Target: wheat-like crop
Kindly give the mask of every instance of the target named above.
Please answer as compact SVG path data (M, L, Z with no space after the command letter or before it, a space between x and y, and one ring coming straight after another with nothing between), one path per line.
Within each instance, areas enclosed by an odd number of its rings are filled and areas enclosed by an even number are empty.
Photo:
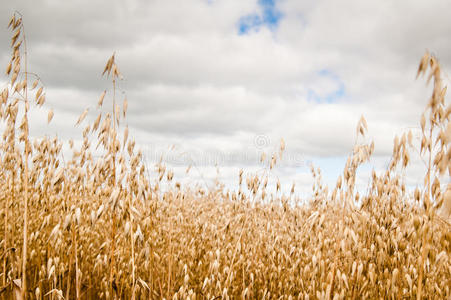
M418 75L426 74L433 83L433 92L420 123L422 130L421 145L414 145L411 132L395 138L391 163L384 174L373 173L366 194L360 194L355 188L356 173L360 165L369 160L375 145L358 142L367 134L367 124L363 117L358 121L355 145L333 190L329 191L322 181L321 170L311 167L314 181L312 198L305 202L297 201L294 183L290 195L281 194L279 181L275 181L276 191L271 191L268 186L272 170L283 155L285 144L282 140L277 153L261 159L267 166L262 173L250 174L240 171L237 191L227 190L220 183L208 189L193 185L185 186L173 181L173 173L161 161L151 173L146 168L142 152L137 149L126 124L127 100L119 104L116 90L120 74L114 55L108 60L103 73L111 82L112 89L103 91L97 103L97 117L93 119L87 108L75 124L81 127L82 144L77 147L69 141L72 157L64 160L62 154L63 140L44 136L33 139L29 135L28 110L45 107L45 90L39 78L28 70L25 32L21 16L16 13L10 20L12 56L6 70L9 83L0 93L0 118L4 129L0 145L0 201L0 294L3 299L308 299L386 299L414 298L449 299L451 295L451 233L449 224L451 209L451 186L441 187L451 174L451 106L445 102L446 89L442 86L440 66L436 58L427 53L421 60ZM409 166L411 148L418 148L428 164L424 184L411 193L407 190L399 171ZM48 122L52 120L53 110L48 111ZM160 190L163 183L170 188Z

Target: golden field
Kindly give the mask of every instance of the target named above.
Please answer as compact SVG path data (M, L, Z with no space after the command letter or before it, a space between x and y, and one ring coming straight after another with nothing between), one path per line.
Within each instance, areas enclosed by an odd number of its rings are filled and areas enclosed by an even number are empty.
M25 32L21 17L16 14L8 24L11 31L11 61L6 70L8 84L1 92L0 117L4 128L0 146L2 169L0 176L0 295L5 299L317 299L451 299L451 227L449 218L451 210L451 188L446 187L451 171L451 106L446 101L446 88L442 84L440 66L437 59L427 53L421 60L417 75L424 75L433 83L433 91L420 122L422 132L421 145L414 145L410 131L395 139L392 159L385 173L373 174L365 195L356 191L355 182L358 167L369 160L375 144L356 143L343 171L333 188L322 185L320 171L313 169L314 183L312 197L300 205L293 194L281 195L268 189L268 175L239 173L239 184L234 191L226 190L221 183L210 189L182 185L172 179L173 173L162 163L147 171L143 156L125 125L127 101L116 97L116 86L120 73L113 54L102 73L111 82L111 90L99 92L97 119L89 120L86 109L79 119L81 147L70 144L73 157L63 159L62 148L65 141L44 136L32 140L29 133L29 110L45 106L45 89L36 75L28 70ZM427 164L424 184L413 191L407 189L400 174L410 163L410 150L419 149ZM267 162L268 170L275 168L285 148L283 143ZM367 125L363 116L357 125L356 135L365 137ZM50 110L47 117L50 123L54 112Z

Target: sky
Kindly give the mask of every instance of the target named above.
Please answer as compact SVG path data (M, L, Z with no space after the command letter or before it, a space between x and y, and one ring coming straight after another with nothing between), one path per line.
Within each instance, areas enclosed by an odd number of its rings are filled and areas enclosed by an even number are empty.
M13 12L18 10L23 16L28 43L29 69L39 75L46 87L47 109L52 108L56 114L51 125L46 125L47 111L43 109L33 112L32 136L57 135L64 140L81 140L81 129L73 126L85 108L90 107L89 118L93 119L98 98L104 89L108 89L106 101L111 101L111 83L101 76L105 63L113 52L124 79L119 82L118 98L127 97L129 105L127 124L151 167L162 158L175 172L175 179L185 184L199 182L210 187L217 178L228 187L236 187L239 170L251 173L266 171L258 159L263 151L269 156L278 149L282 137L286 145L283 161L270 173L270 179L279 179L286 190L295 182L298 195L307 195L311 189L310 164L320 167L326 184L333 185L353 147L357 122L363 114L368 124L367 141L375 140L375 152L371 161L359 173L358 184L364 187L373 168L380 173L386 168L392 149L394 136L410 129L418 136L419 121L431 91L423 79L416 79L416 71L421 58L427 49L438 57L445 72L445 84L449 82L448 71L451 64L451 20L448 15L451 10L451 2L443 0L420 1L416 0L383 1L333 0L130 0L32 1L5 1L0 7L0 66L6 66L11 53L9 46L10 33L6 27ZM404 175L407 183L413 186L422 182L423 168L420 158L414 158L413 165ZM0 80L1 87L7 83L4 75ZM185 171L190 164L192 169L187 175Z

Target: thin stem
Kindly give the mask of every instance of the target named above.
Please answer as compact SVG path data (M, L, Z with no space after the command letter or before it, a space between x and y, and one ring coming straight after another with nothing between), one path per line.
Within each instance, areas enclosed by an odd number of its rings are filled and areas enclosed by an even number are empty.
M168 277L167 292L168 298L170 295L171 288L171 284L172 262L172 254L173 256L172 249L172 221L170 225L169 240L169 260L168 273Z
M28 181L29 177L28 162L29 149L28 134L28 123L25 129L26 130L25 141L24 165L25 169L25 173L24 202L24 218L23 241L22 264L22 289L21 293L22 295L22 299L26 300L26 295L27 285L26 278L27 260L28 220ZM27 117L28 109L28 85L27 62L27 51L26 38L23 25L22 26L22 30L24 46L24 54L25 82L27 83L27 87L25 89L25 118Z
M130 225L131 229L130 236L131 242L132 260L132 298L130 299L134 300L135 298L135 261L134 246L133 227L133 217L131 217L130 220ZM131 203L130 204L131 206Z
M79 269L78 265L78 261L77 248L78 247L77 240L77 227L75 227L79 225L75 225L74 232L74 237L73 235L74 242L74 246L75 264L75 277L76 283L75 281L76 295L76 299L79 299L80 297L80 284L79 273L78 269Z
M111 237L112 241L110 257L111 262L110 269L110 285L111 297L114 291L113 286L114 281L115 265L114 253L115 249L115 239L116 215L113 206L112 211L112 235ZM113 121L113 145L112 149L113 153L113 170L112 179L114 186L116 183L116 152L115 154L116 148L115 149L116 139L116 114L115 103L116 85L115 76L113 73Z

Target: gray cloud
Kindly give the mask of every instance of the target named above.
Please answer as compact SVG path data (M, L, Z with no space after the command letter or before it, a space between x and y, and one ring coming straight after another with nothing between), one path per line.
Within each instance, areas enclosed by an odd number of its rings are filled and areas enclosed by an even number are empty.
M426 88L423 79L415 80L417 64L426 49L438 55L446 72L451 64L450 42L451 22L448 17L451 3L443 0L424 1L368 2L353 0L337 1L276 1L277 9L284 15L274 31L264 27L245 35L238 35L238 19L258 11L257 0L235 1L168 0L142 1L43 1L33 2L22 0L4 3L0 9L0 19L6 25L14 9L20 11L24 17L28 40L30 69L40 75L47 88L48 105L55 109L55 127L44 127L46 115L33 117L38 124L33 134L38 135L48 129L64 138L76 138L78 132L72 126L85 107L91 106L91 118L98 98L104 89L108 89L107 101L111 101L111 84L100 75L107 58L115 51L119 67L125 79L119 83L118 99L127 96L129 103L128 123L142 146L176 144L198 158L208 152L232 153L249 151L255 136L266 135L275 148L280 138L284 138L291 153L299 153L310 159L323 161L331 157L345 157L351 149L355 138L355 126L362 113L369 123L369 137L375 140L377 160L384 161L391 152L394 134L416 126L431 88ZM10 33L3 28L0 32L0 62L5 65L10 54L8 44ZM281 170L280 176L290 182L294 177L307 184L305 178L308 167ZM223 159L224 177L232 176L232 162ZM383 168L384 163L375 163L375 167ZM243 165L254 165L242 159ZM321 72L334 75L324 77Z

